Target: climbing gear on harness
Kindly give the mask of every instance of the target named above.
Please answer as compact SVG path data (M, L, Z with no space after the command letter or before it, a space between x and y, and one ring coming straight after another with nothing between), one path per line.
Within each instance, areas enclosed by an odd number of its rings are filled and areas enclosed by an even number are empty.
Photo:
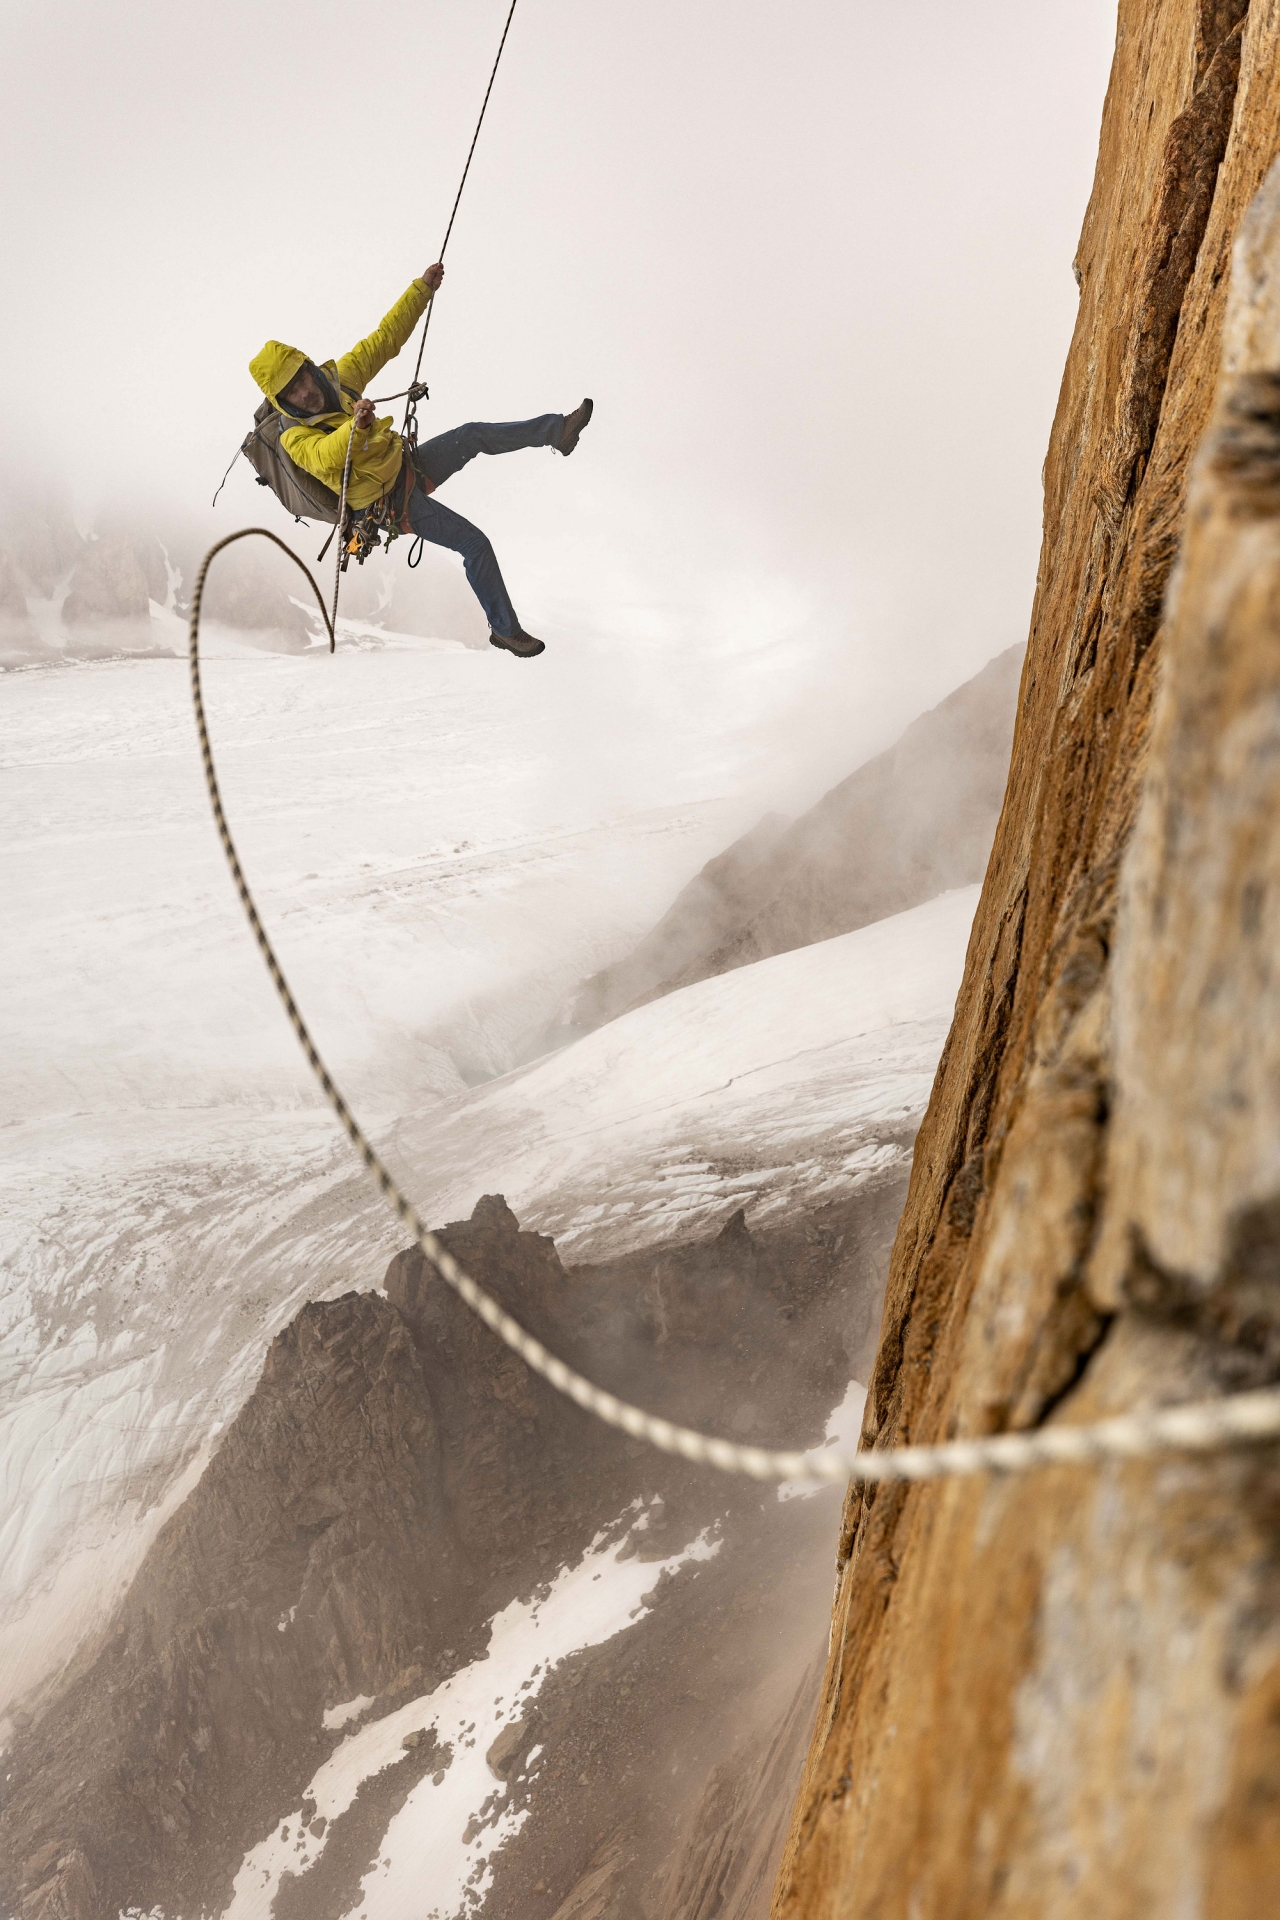
M384 541L387 547L400 535L413 533L408 517L410 497L416 485L432 492L432 485L419 470L409 448L386 495L352 514L346 504L356 428L349 436L336 518L339 545L335 560L333 601L329 624L330 653L334 652L340 580L353 556L360 566ZM332 532L316 557L322 561L334 536ZM417 565L411 551L409 566Z
M565 417L564 427L556 449L567 458L576 448L581 433L590 421L593 413L593 400L585 397L581 404Z
M360 565L382 544L388 546L402 534L412 532L407 522L408 500L417 479L410 462L406 460L389 493L370 505L349 515L341 568L344 572L351 557Z
M203 701L199 656L199 621L205 582L213 558L240 538L262 536L276 544L303 572L333 634L316 579L282 539L265 528L244 528L225 537L205 554L195 581L189 621L190 686L207 792L219 836L243 910L293 1029L328 1102L368 1172L431 1266L468 1306L536 1374L601 1421L670 1454L763 1481L903 1482L1030 1470L1038 1467L1142 1458L1169 1452L1199 1453L1280 1438L1280 1387L1246 1391L1203 1402L1147 1409L1081 1426L1062 1424L940 1444L860 1450L851 1456L833 1447L798 1453L745 1446L676 1425L617 1398L568 1366L530 1334L469 1276L441 1241L428 1230L363 1131L320 1056L274 952L246 880L223 807Z
M535 657L545 650L545 643L528 634L521 628L512 636L506 637L490 632L489 641L493 647L506 650L516 656L524 658Z

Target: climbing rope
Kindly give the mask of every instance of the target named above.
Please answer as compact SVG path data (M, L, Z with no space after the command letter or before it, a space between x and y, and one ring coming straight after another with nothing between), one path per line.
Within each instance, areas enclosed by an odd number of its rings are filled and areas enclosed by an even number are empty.
M332 606L327 621L330 653L335 651L338 608L343 557L346 551L347 529L347 497L356 429L353 421L348 439L341 484L335 556Z
M376 406L401 398L407 398L401 436L405 446L404 459L409 460L417 443L417 403L429 394L420 377L424 351L434 305L434 289L428 299L411 387L394 394L376 397L371 402ZM438 257L443 263L518 0L512 0L509 9ZM331 613L327 616L330 650L334 651L342 566L346 551L346 504L352 461L355 429L353 425L348 440L341 485ZM420 535L414 543L408 562L411 568L417 565L424 542Z
M510 5L472 139L439 254L438 261L443 262L469 172L518 0L512 0ZM426 389L421 383L421 371L427 335L434 307L434 292L426 309L412 383L406 391L408 396L401 432L407 447L411 449L417 444L417 402L427 396Z
M192 697L208 795L221 843L245 914L289 1020L327 1100L368 1172L433 1268L479 1318L542 1379L603 1422L672 1455L764 1481L897 1482L1023 1471L1042 1466L1138 1458L1169 1452L1195 1453L1280 1437L1280 1388L1261 1389L1206 1402L1147 1410L1079 1426L1056 1426L971 1440L845 1454L837 1450L776 1451L729 1442L658 1418L608 1393L560 1360L513 1318L460 1265L424 1223L367 1138L319 1054L261 921L233 840L220 793L202 694L199 653L199 621L206 576L215 557L238 539L266 537L292 560L309 582L333 647L334 625L317 584L306 565L278 536L264 528L245 528L224 537L206 553L195 582L189 623L189 656Z

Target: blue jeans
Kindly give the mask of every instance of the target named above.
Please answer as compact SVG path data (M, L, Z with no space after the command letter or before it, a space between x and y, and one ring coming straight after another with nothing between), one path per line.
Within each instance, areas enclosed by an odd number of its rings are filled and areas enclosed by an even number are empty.
M416 487L410 497L408 515L413 532L425 541L451 549L462 556L466 576L487 617L493 634L509 639L521 628L488 537L477 527ZM469 423L427 440L412 455L416 468L437 488L480 453L499 454L530 447L555 446L565 425L563 414L549 414L519 423Z

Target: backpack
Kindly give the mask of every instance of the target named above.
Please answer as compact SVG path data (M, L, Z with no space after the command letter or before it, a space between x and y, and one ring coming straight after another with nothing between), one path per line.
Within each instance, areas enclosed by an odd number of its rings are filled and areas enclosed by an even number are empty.
M295 423L282 416L269 399L264 399L254 413L255 426L242 443L241 451L255 469L258 484L269 487L288 511L298 520L308 517L336 524L339 516L339 495L294 462L280 444L281 433Z

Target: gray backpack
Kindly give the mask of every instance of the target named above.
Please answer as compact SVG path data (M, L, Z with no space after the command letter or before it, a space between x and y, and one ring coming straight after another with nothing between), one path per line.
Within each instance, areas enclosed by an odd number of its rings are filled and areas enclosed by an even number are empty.
M282 432L294 423L282 416L269 399L264 399L255 412L255 426L242 443L241 450L255 470L260 485L269 487L296 520L310 518L336 524L339 516L339 495L294 462L280 444Z

